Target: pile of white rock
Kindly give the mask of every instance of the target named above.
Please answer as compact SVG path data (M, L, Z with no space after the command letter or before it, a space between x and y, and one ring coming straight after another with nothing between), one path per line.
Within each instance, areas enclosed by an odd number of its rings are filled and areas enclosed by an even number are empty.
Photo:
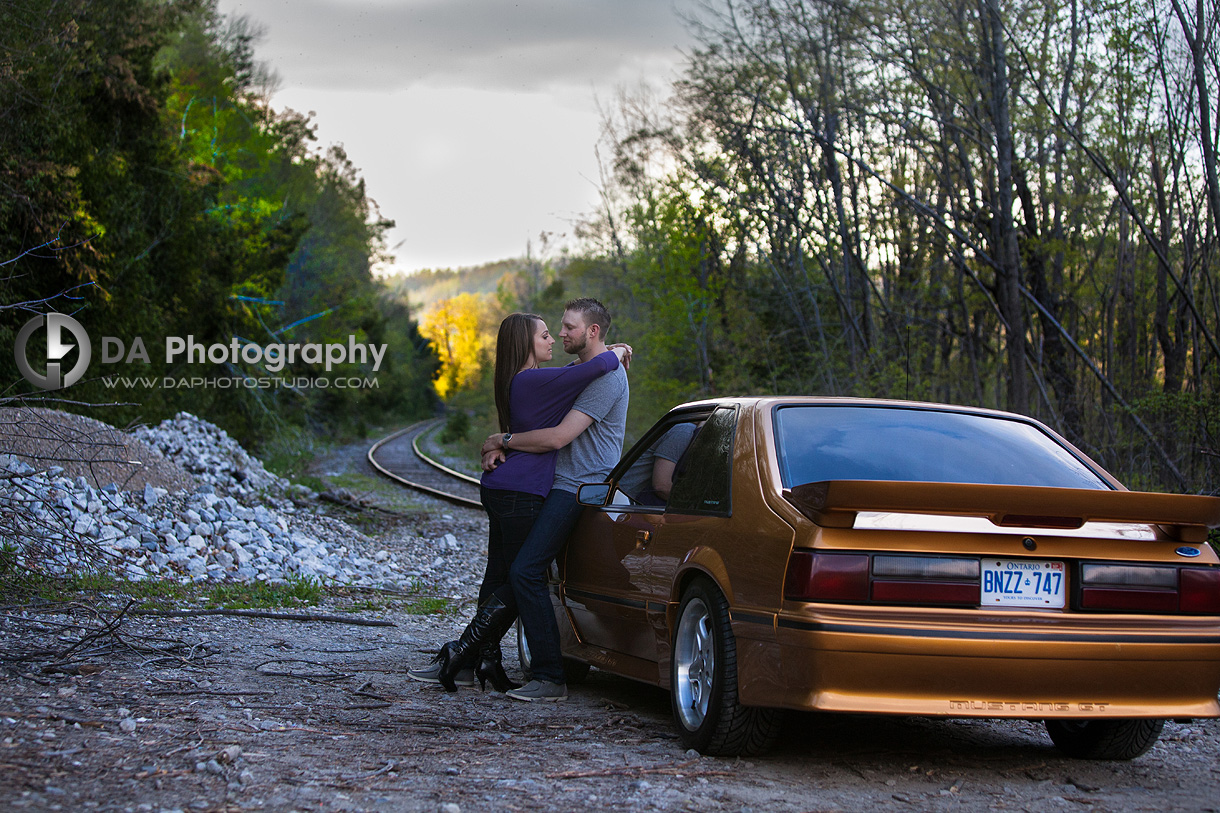
M313 493L273 475L218 427L184 413L141 435L203 481L195 492L173 492L147 484L140 490L124 491L113 484L97 490L82 477L68 478L58 466L41 472L14 456L0 453L0 543L16 553L22 565L57 576L109 565L130 579L173 578L183 581L266 580L276 582L294 577L361 586L402 586L408 575L401 572L396 557L345 523L299 510L288 495L304 500Z
M266 497L292 492L293 486L288 481L266 470L261 461L247 453L243 447L220 427L186 412L180 412L172 419L168 419L153 427L140 427L132 432L135 437L157 450L195 477L198 482L211 486L221 493L247 500L255 496Z

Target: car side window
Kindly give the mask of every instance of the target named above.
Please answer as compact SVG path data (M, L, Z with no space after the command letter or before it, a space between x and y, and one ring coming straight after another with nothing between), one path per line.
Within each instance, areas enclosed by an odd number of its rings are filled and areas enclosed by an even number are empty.
M695 436L682 459L678 463L668 507L669 511L682 513L727 515L731 514L731 477L733 444L737 414L736 407L723 407L715 410Z

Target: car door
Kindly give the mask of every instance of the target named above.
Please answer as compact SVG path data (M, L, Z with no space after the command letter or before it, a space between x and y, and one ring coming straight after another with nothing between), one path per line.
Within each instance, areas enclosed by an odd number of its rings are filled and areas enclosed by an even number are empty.
M662 516L619 505L586 510L568 544L563 575L563 600L577 634L583 644L648 660L655 660L656 654L654 639L647 626L647 593L648 541Z
M646 618L652 637L652 645L658 661L667 661L670 643L668 623L669 601L676 600L675 583L681 566L690 560L692 552L704 545L713 544L725 534L732 511L731 496L733 447L738 411L734 406L719 407L707 418L691 442L675 476L671 494L664 511L652 529L651 537L646 547Z
M571 539L565 559L564 600L577 633L585 644L651 661L659 660L658 643L668 644L666 613L671 583L681 560L709 521L728 513L728 472L736 410L729 408L710 413L706 408L700 412L671 413L645 436L612 474L616 498L614 504L587 510ZM625 492L618 488L638 458L646 454L676 422L705 420L708 424L696 434L678 464L669 504L652 506L633 505Z

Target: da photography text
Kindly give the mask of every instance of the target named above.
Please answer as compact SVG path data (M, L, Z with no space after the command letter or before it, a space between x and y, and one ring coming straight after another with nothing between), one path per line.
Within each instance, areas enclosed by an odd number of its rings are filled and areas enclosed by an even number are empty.
M163 357L165 364L257 365L268 373L279 373L292 364L320 365L329 373L338 365L372 365L372 373L378 373L388 345L359 343L351 335L346 342L316 343L274 343L262 345L235 337L228 342L204 344L189 335L185 337L170 336L163 340ZM15 360L22 375L30 383L44 391L68 388L84 377L93 358L93 342L82 324L69 315L49 313L31 318L17 334L14 349ZM104 364L152 364L148 346L142 337L136 337L128 344L118 337L102 336L100 343L100 362ZM328 380L310 378L302 385L298 379L271 378L281 386L320 388L334 385ZM194 386L199 377L174 379L176 387ZM45 332L45 350L39 351L40 343L30 341ZM347 388L356 388L355 381L367 382L373 379L345 379ZM75 359L67 369L70 351L76 349Z
M262 365L268 372L281 372L286 365L299 361L308 364L323 364L328 373L333 366L347 363L365 365L372 359L374 372L379 371L387 346L358 343L350 335L347 343L290 343L277 343L261 346L252 342L243 342L235 337L228 344L216 343L206 345L195 341L193 336L184 337L166 337L164 355L166 363L190 363L235 364L242 362ZM135 337L129 350L121 339L113 337L102 337L102 363L137 362L151 363L143 338Z

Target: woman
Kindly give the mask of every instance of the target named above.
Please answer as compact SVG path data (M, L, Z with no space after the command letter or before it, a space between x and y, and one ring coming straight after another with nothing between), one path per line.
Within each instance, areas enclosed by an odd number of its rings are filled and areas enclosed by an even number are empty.
M499 641L516 615L492 594L507 581L509 568L537 517L554 478L557 451L535 454L511 450L503 463L481 476L481 501L489 517L488 560L479 593L479 610L459 640L446 643L428 666L407 671L411 679L441 683L447 691L456 691L456 685L473 685L475 675L484 689L488 680L500 692L516 687L503 671ZM500 432L508 433L557 426L590 381L615 369L628 349L619 345L585 363L555 368L540 368L539 363L551 360L554 340L540 316L515 312L502 320L497 337L494 389ZM479 639L496 642L480 647L473 642Z

